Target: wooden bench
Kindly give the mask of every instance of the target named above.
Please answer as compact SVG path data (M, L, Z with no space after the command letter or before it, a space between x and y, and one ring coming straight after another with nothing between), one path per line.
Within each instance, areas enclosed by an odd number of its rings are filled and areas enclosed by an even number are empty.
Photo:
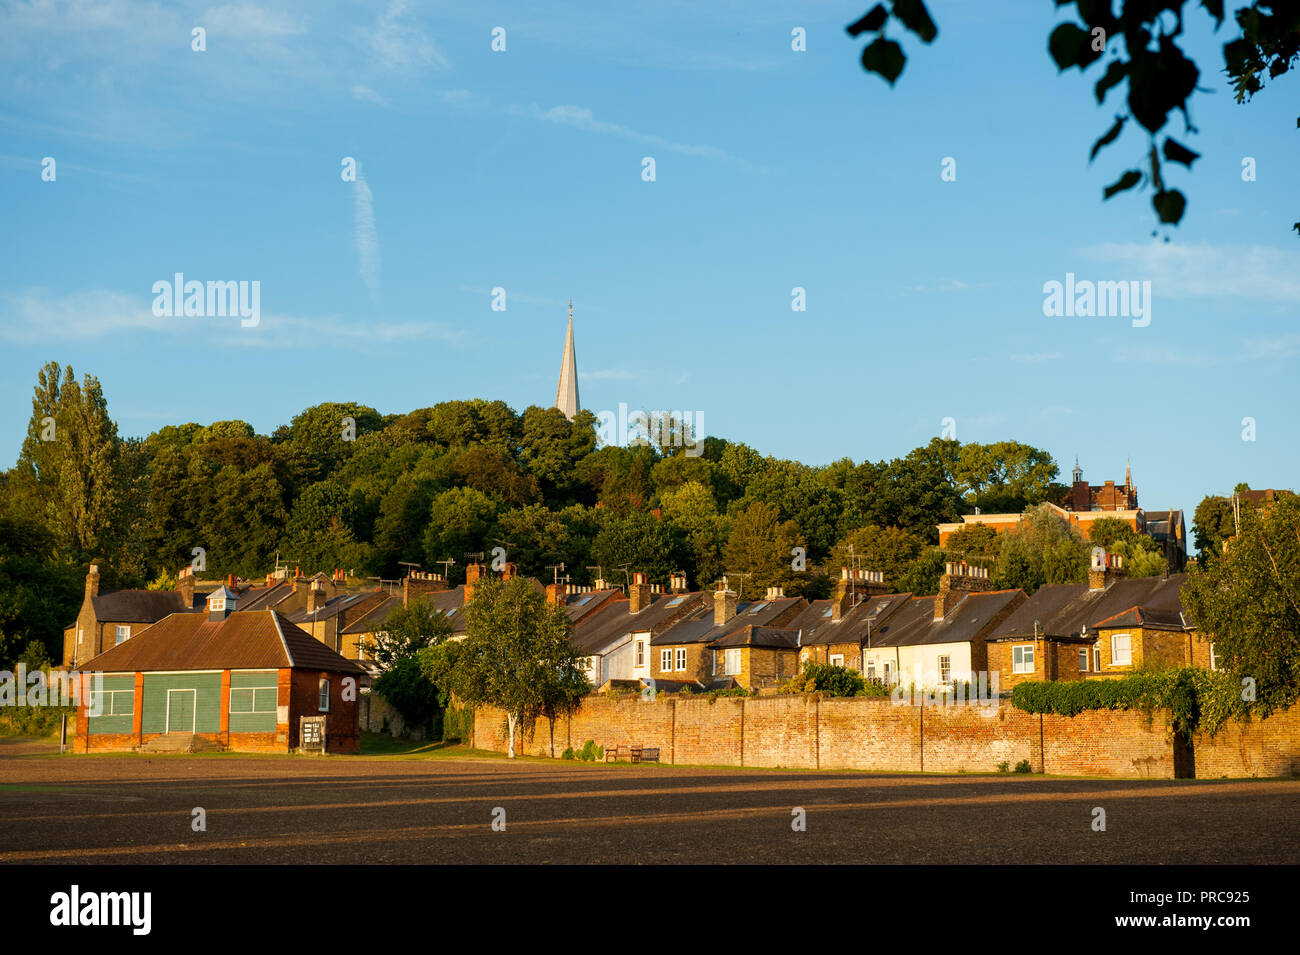
M646 747L640 744L633 744L629 745L614 745L606 746L604 750L606 762L622 759L626 759L633 763L648 761L658 762L660 752L658 747Z

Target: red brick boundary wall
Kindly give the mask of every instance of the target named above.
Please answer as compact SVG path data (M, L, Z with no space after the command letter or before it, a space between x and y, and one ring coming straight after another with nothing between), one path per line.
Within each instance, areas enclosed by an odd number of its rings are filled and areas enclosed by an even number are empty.
M660 748L660 762L678 764L932 772L990 772L1028 760L1034 771L1063 775L1175 778L1175 743L1167 712L1103 710L1085 712L1073 718L1025 713L1004 701L996 707L897 705L887 699L819 699L813 695L760 698L658 699L588 697L574 717L555 720L553 754L550 722L538 719L531 740L517 730L516 753L557 757L567 748L580 749L589 738L599 745L636 744ZM1199 777L1300 775L1300 712L1298 708L1265 720L1227 726L1212 740L1197 734L1192 742L1194 774ZM472 746L504 753L507 749L505 713L493 708L479 708L474 717Z

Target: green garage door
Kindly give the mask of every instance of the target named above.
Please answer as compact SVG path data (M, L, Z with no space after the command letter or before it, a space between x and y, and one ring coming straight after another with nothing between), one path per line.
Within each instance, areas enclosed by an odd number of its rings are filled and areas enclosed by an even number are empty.
M142 729L143 733L218 733L220 726L221 673L145 673L143 679Z
M167 706L167 733L195 733L196 699L196 689L176 689L168 689Z

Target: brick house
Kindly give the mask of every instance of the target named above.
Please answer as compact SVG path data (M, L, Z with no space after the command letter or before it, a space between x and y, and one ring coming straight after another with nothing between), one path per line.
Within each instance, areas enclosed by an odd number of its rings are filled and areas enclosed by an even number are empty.
M988 570L963 563L948 563L936 596L909 597L874 630L862 650L866 678L889 684L901 682L924 690L950 685L954 680L975 682L981 672L990 671L987 639L1025 601L1025 594L1018 589L996 591L988 590Z
M1201 636L1182 608L1180 592L1187 575L1175 574L1164 577L1126 578L1118 562L1093 560L1088 583L1043 586L999 626L989 640L990 666L998 670L1003 690L1025 680L1071 680L1123 675L1141 666L1212 666L1212 645Z
M681 587L664 594L648 582L645 573L637 572L632 574L626 598L619 590L594 590L584 593L562 593L566 585L556 584L547 587L548 601L556 604L562 599L574 624L573 643L581 655L581 663L591 685L596 688L606 687L611 681L645 681L654 676L651 641L685 616L703 606L705 594L686 592L682 576Z
M725 576L709 602L706 597L672 625L651 639L651 675L657 681L693 681L705 685L731 683L736 675L728 672L729 662L725 649L742 650L738 647L711 646L717 641L746 627L783 629L809 605L803 598L786 598L779 588L770 588L764 600L740 603L737 593L730 591ZM737 653L731 653L730 664L740 658Z
M159 591L126 589L101 593L99 566L91 563L86 579L83 601L75 622L64 630L62 666L75 668L91 658L137 635L170 614L192 610L196 605L194 576L188 566L179 573L177 590ZM201 596L196 606L203 606Z
M862 648L872 628L880 625L886 617L900 608L909 595L891 594L882 573L843 568L831 598L813 601L804 611L788 624L789 628L799 632L799 665L809 662L844 666L861 672L863 667Z
M207 613L173 613L143 633L92 658L80 669L86 692L79 695L74 742L74 752L113 750L188 751L199 749L287 752L299 746L299 716L325 716L326 752L355 753L359 751L358 693L361 670L273 610L234 613L237 596L222 586L207 597ZM100 686L92 674L103 674Z

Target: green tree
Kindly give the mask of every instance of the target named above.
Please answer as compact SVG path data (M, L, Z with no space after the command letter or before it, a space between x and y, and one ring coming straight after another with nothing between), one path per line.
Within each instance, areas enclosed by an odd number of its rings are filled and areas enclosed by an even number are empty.
M1300 697L1300 499L1286 495L1260 511L1246 509L1242 511L1240 532L1232 539L1223 555L1203 569L1193 569L1182 596L1200 631L1213 641L1218 665L1230 671L1236 680L1254 680L1256 709L1263 715L1288 707Z
M997 532L986 524L978 522L964 526L949 536L944 547L954 558L986 565L996 560L1001 550L1002 543Z
M461 560L464 554L470 552L486 552L495 526L499 505L482 492L472 488L454 488L435 496L429 511L429 521L424 540L425 544L424 553L426 565L431 566L446 558Z
M591 559L603 568L607 579L615 580L614 569L626 565L629 572L644 571L651 581L663 581L681 565L684 549L682 540L668 523L645 511L631 511L623 515L611 514L605 516L591 548Z
M1015 529L1002 535L1001 546L992 576L1000 588L1019 588L1032 595L1041 585L1085 581L1092 546L1046 505L1040 505L1027 510Z
M376 632L370 650L373 658L381 670L386 670L402 659L413 657L422 649L440 644L452 636L452 627L448 616L426 600L416 600L408 605L394 609L384 621L383 630Z
M536 720L545 714L551 721L551 749L554 756L554 717L574 710L589 687L572 642L572 624L564 607L552 606L525 579L517 577L504 583L492 579L479 586L464 610L467 634L449 676L449 687L460 700L471 705L491 705L507 712L510 758L515 758L514 735L521 725L530 737Z
M803 545L798 528L793 521L781 521L776 507L760 502L755 502L736 515L724 552L727 574L749 574L749 578L740 578L736 584L744 586L746 595L761 594L767 586L782 586L792 593L799 592L802 582L792 565L794 548Z
M834 579L840 576L840 568L855 567L863 570L884 572L886 584L897 587L908 570L926 548L925 541L916 535L898 528L884 528L874 525L868 525L851 532L833 549L827 564L828 573ZM858 559L851 563L850 555Z

